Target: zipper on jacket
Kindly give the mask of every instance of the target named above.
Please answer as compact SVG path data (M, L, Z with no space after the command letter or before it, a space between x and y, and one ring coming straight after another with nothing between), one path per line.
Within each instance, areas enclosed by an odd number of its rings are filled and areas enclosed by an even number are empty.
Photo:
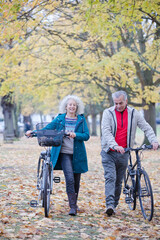
M134 109L132 110L131 119L130 131L129 140L129 146L130 148L131 139L131 135L132 127L133 117Z
M115 127L114 128L114 138L116 134L116 122L113 114L109 109L109 111L111 114L112 115Z
M83 119L76 125L75 130L76 131L79 126L84 120Z
M121 112L121 128L123 128L123 112L125 111Z

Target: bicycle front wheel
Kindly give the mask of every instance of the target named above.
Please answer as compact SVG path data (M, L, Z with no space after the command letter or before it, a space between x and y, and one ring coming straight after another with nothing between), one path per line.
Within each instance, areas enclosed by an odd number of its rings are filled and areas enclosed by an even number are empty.
M44 207L44 203L43 190L43 178L44 160L41 158L39 158L37 172L37 188L39 191L39 198L42 202L42 207Z
M49 169L49 165L48 164L45 166L44 177L44 192L43 197L44 207L45 217L48 217L49 216L50 200L50 194L51 182L51 178Z
M139 178L139 189L138 194L139 192L139 198L141 209L144 219L148 219L146 220L151 221L153 216L154 209L154 205L153 194L151 185L150 180L146 171L144 170L142 170L142 171Z

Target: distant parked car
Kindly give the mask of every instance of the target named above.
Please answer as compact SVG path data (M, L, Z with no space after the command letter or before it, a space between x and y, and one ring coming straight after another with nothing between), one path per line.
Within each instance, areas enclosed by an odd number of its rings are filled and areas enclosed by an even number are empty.
M156 118L156 124L160 124L160 118Z

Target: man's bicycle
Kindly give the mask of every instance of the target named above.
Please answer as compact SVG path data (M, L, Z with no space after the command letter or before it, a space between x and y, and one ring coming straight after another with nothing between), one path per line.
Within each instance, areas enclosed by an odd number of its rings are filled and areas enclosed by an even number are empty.
M130 156L130 160L126 173L124 177L124 184L123 193L126 195L125 200L131 210L135 210L136 208L136 202L138 197L139 199L141 209L144 219L146 219L151 222L153 216L154 210L154 204L153 193L151 183L149 177L147 173L141 165L140 155L139 151L140 153L141 150L152 149L152 145L144 145L138 148L126 148L125 151L126 152L134 151L136 155L136 160L134 164L132 161L131 154Z
M30 201L30 206L35 207L39 205L39 204L41 200L41 204L44 209L45 217L49 217L50 203L50 196L52 193L53 185L53 181L58 184L60 181L60 177L54 177L53 174L53 167L51 159L51 147L53 146L57 147L61 145L63 137L66 135L63 129L59 131L55 129L56 130L51 130L43 129L43 127L48 124L46 123L40 123L36 125L36 131L31 132L31 136L37 136L38 142L40 146L45 147L45 150L41 152L39 157L37 171L37 189L39 192L38 201L34 200Z

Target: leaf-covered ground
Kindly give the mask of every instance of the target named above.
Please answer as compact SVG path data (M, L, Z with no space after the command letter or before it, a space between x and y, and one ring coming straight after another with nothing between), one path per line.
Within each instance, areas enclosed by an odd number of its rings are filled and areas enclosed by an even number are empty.
M160 173L160 150L156 151L149 151L144 152L144 156L143 165L149 174L152 183L154 195L155 207L154 217L152 221L148 222L143 219L140 209L139 202L135 211L130 211L128 207L125 203L123 193L121 196L120 203L115 216L109 218L105 213L105 206L104 183L103 171L100 154L100 137L92 137L86 144L89 166L89 172L82 175L81 186L78 203L80 211L76 217L67 216L69 211L67 198L65 190L65 186L64 177L62 171L55 171L55 176L61 176L61 182L54 185L53 195L51 195L51 204L50 217L45 219L42 207L32 208L29 204L32 199L37 199L38 193L36 187L36 174L37 162L40 151L44 150L38 146L36 139L27 139L23 136L20 141L17 141L12 144L3 144L1 140L0 153L0 239L33 239L35 240L54 239L52 240L61 239L75 240L80 239L104 239L108 240L121 239L160 239L160 183L159 179Z

